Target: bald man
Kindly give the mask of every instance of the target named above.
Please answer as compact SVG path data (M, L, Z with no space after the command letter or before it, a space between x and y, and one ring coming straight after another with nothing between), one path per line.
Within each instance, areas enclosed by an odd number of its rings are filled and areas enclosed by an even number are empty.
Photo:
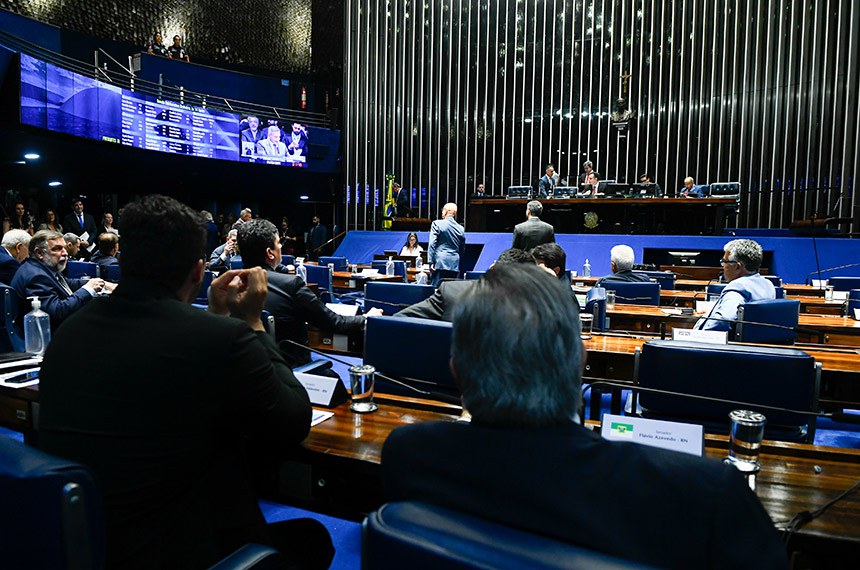
M438 286L442 279L448 278L457 279L459 272L460 257L465 251L465 234L463 226L456 222L457 205L453 203L448 203L443 207L441 219L434 221L431 225L428 249L428 260L432 274L431 285Z

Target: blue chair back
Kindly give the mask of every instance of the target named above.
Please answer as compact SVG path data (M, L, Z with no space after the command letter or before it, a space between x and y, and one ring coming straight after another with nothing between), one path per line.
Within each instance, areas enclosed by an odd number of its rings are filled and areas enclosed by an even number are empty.
M364 363L372 365L380 372L398 378L408 378L412 384L421 389L427 389L453 395L459 395L459 391L451 374L449 366L452 327L451 323L416 318L398 317L368 317L365 330ZM387 392L412 396L419 396L415 392L378 379L376 384L377 390ZM405 349L406 345L413 348ZM420 364L416 362L420 357Z
M739 182L723 182L721 183L710 183L708 190L708 195L718 197L739 197L741 189L741 186Z
M781 286L776 286L774 287L775 291L775 299L785 299L786 297L786 293L783 287Z
M602 331L606 331L606 289L602 287L594 287L588 291L586 298L585 312L594 315L593 330Z
M238 256L233 256L230 260L230 270L236 270L243 269L244 267L241 257L237 255Z
M283 254L281 263L286 266L287 265L295 265L295 256L291 255Z
M325 302L332 301L333 289L332 276L327 266L304 264L307 271L307 282L311 284L317 284L320 298Z
M708 284L706 290L706 300L710 301L715 300L719 297L726 285L726 284L720 283Z
M649 305L660 305L660 292L661 288L659 283L643 282L623 282L605 281L603 287L607 290L612 290L616 292L616 302L624 304Z
M449 570L517 570L525 568L551 570L625 570L644 569L648 567L528 532L433 505L417 502L387 503L367 517L362 527L362 568L373 568L377 570L400 570L404 568L423 570L442 568Z
M206 304L208 305L208 290L213 280L213 275L212 271L204 270L203 277L200 290L197 297L196 302Z
M105 280L110 282L117 283L120 281L121 274L120 265L116 264L108 265L100 266L100 277Z
M19 315L20 300L16 291L10 287L4 284L0 284L0 289L3 295L3 306L4 316L3 321L5 332L4 332L8 346L4 343L3 349L10 349L14 352L24 352L25 346L23 335L16 326L15 322Z
M769 281L775 286L773 287L781 287L783 283L781 278L779 276L769 275L765 275L761 276L763 277Z
M856 318L854 314L854 310L856 309L860 310L860 289L853 289L849 291L847 306L847 316L852 318Z
M334 271L342 271L346 270L347 266L347 257L320 256L318 259L318 263L322 266L326 266L330 263L334 265Z
M644 275L660 284L662 290L675 290L675 283L677 275L675 273L667 271L652 271L638 270L633 272L635 273Z
M835 291L849 291L853 289L860 289L860 277L832 277L828 279L828 285L833 286Z
M0 501L7 516L0 517L0 533L3 537L3 566L10 568L104 568L105 539L101 495L89 470L84 466L49 455L6 436L0 436Z
M434 294L435 288L428 285L422 285L386 282L376 282L370 281L365 286L365 298L364 305L365 311L374 308L380 308L385 315L392 315L406 307L424 300Z
M394 265L395 275L403 277L403 283L407 282L407 271L406 262L401 260L393 260ZM384 274L385 272L387 260L376 260L372 262L372 268L379 270L380 273Z
M464 279L469 280L477 280L481 278L487 271L466 271L464 275Z
M99 268L96 263L80 261L68 261L67 265L66 274L67 278L79 278L84 276L95 277L99 277Z
M813 442L816 416L758 408L756 404L817 413L821 365L805 352L796 349L737 345L718 345L688 342L655 340L646 343L636 357L636 383L643 387L734 401L743 403L728 403L642 392L637 395L645 417L703 424L708 431L726 433L729 428L728 414L734 409L749 409L763 413L768 419L765 438L792 441Z
M797 328L799 318L800 302L795 300L779 299L747 302L738 307L738 321L735 327L734 340L742 342L748 342L764 344L794 344L796 337L796 332L782 327ZM741 321L763 323L777 326L767 326L747 324Z

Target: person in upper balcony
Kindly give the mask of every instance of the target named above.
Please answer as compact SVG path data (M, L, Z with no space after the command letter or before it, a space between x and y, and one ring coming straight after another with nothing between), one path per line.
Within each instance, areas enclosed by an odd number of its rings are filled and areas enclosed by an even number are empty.
M168 57L168 51L163 42L162 34L156 31L152 39L148 40L144 47L145 51L150 54L164 57Z
M758 273L763 259L763 250L757 242L747 239L739 239L728 242L724 247L724 255L720 261L727 284L715 304L705 317L698 320L694 328L701 330L710 330L729 331L738 315L738 308L741 304L752 301L776 299L774 285Z
M182 47L182 38L178 35L173 36L173 44L167 50L167 54L169 58L183 61L190 64L190 58L187 51L183 45Z

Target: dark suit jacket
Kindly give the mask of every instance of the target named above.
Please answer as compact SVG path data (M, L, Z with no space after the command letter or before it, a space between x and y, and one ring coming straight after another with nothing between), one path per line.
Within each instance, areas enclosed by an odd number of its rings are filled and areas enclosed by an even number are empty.
M0 246L0 283L10 285L15 274L20 265L20 263L10 254L8 252L5 247Z
M433 295L424 300L398 312L393 316L404 317L413 317L452 322L453 311L459 301L478 281L474 280L452 280L442 282Z
M110 297L96 299L66 323L49 345L40 374L40 445L45 451L86 464L94 470L104 496L109 568L206 568L243 543L269 541L252 484L245 449L246 436L275 455L287 451L307 435L312 414L307 394L294 377L268 334L255 332L237 319L215 316L179 301L171 291L127 275ZM107 331L97 358L81 358L80 339L98 337ZM213 354L219 355L213 367Z
M414 500L425 501L634 561L662 568L768 568L788 568L787 555L767 513L736 469L715 461L628 443L608 442L574 424L544 428L498 428L454 422L429 422L398 428L387 438L382 453L383 477L387 501Z
M395 217L411 217L414 213L410 205L409 195L405 189L401 188L396 197L395 212Z
M530 250L538 245L554 242L554 229L552 225L542 221L538 217L532 216L526 221L516 225L514 231L512 248L516 248L526 251Z
M313 252L313 250L320 246L328 240L328 232L327 227L321 224L316 225L311 227L308 232L307 245L307 254L315 259L317 257L322 254L322 251Z
M617 272L599 279L595 286L602 286L607 282L647 282L651 279L647 276L627 269L627 271Z
M65 231L81 236L85 231L89 233L89 238L87 241L91 244L96 243L99 233L98 227L92 215L83 212L84 224L82 227L75 213L71 213L63 218L62 225Z
M28 258L21 265L12 281L11 286L16 292L19 298L19 324L24 314L30 311L30 303L25 299L36 295L41 301L41 309L50 316L52 331L56 330L59 325L72 314L92 299L92 295L81 287L82 283L79 279L66 279L73 293L70 295L62 286L58 280L56 274L51 271L41 262L32 258Z
M291 366L307 363L311 360L309 352L283 341L287 339L306 345L308 341L308 323L328 333L339 333L344 334L361 330L365 322L366 316L341 316L328 309L325 305L305 284L299 276L287 274L285 266L279 266L279 271L266 267L268 278L268 291L265 307L275 318L276 339L281 349Z
M548 197L553 195L554 189L557 184L557 178L550 179L546 174L539 181L539 197L544 198Z

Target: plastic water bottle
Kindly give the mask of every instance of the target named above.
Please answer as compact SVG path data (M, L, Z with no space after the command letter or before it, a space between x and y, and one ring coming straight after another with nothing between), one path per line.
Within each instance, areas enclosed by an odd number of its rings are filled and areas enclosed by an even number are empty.
M395 269L393 259L390 255L387 262L385 267L386 275L387 276L394 276L395 274Z
M37 297L31 297L32 310L24 316L25 352L41 355L44 353L51 339L50 318L48 314L40 309L41 303Z
M583 266L582 275L584 277L591 277L591 266L588 259L587 257Z
M423 269L423 267L420 272L416 275L415 283L418 285L426 285L428 281L428 279L427 275Z
M420 254L416 257L415 264L415 268L419 270L421 270L423 266L423 260Z
M303 282L307 283L307 270L302 261L301 260L296 268L296 275L301 278Z

